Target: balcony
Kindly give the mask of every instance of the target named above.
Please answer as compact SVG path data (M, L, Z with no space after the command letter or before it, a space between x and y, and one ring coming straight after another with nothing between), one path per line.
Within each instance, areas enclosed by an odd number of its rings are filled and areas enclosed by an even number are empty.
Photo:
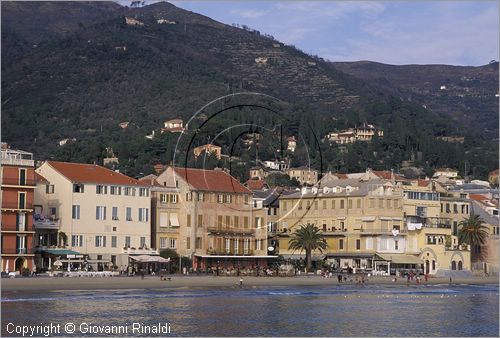
M236 234L249 235L253 235L255 231L255 229L249 228L245 228L225 227L208 227L207 229L209 233L216 234Z
M156 249L142 248L137 248L139 249L133 248L123 248L122 250L122 254L137 255L157 255L159 254L157 250Z
M12 177L14 178L8 177L3 177L2 180L2 186L16 186L31 187L35 187L36 183L34 179L26 179L22 180L17 177Z
M48 229L59 230L61 224L60 219L53 217L44 216L44 215L35 214L34 216L33 225L35 229Z
M239 250L236 252L233 250L229 250L229 252L224 249L209 249L207 252L208 255L221 256L250 256L254 255L254 250Z
M20 211L18 210L27 211L32 211L33 209L33 204L31 203L23 203L13 202L3 201L2 204L2 210L7 210Z
M25 151L6 149L2 149L1 154L1 165L14 165L19 166L34 167L33 153L23 152Z
M362 228L359 230L361 235L375 235L379 234L388 235L392 235L397 234L402 235L407 233L407 229L396 229L398 233L394 232L393 233L393 229L381 228L376 228L364 229Z

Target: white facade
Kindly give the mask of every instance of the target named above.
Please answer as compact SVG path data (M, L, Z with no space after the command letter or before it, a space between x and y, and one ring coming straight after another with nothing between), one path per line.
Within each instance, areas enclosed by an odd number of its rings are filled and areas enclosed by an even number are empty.
M59 220L60 227L59 232L64 232L67 236L66 249L73 250L81 254L88 254L91 259L98 259L110 261L119 266L128 264L128 258L125 254L128 248L150 248L151 244L150 211L150 192L148 187L139 185L118 185L111 183L79 183L83 188L83 192L74 192L74 182L57 171L46 162L36 171L47 180L54 188L49 190L42 185L37 185L35 192L35 204L46 213L52 208L51 212L55 212L55 218Z

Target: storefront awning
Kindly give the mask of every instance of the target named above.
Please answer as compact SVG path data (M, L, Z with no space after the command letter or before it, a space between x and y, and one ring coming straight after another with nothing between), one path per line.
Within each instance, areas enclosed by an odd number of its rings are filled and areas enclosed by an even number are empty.
M79 253L75 251L66 249L46 249L41 251L49 254L58 256L67 255L79 255Z
M263 255L259 256L253 256L235 255L195 255L196 257L205 258L225 259L254 259L258 258L261 259L265 258L268 259L277 258L278 256Z
M130 256L131 259L141 263L166 263L170 262L170 258L167 259L160 256L144 255L140 255L136 256Z
M422 264L423 262L421 259L415 256L404 254L381 254L377 253L374 260L378 260L389 261L393 264Z
M328 258L371 258L375 255L371 253L351 253L347 252L345 253L327 253L326 256Z

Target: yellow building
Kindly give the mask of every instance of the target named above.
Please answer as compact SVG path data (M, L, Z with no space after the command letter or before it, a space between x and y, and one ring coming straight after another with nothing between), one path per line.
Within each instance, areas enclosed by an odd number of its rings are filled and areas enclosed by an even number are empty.
M315 170L311 168L307 167L300 167L296 168L291 168L286 171L287 174L290 178L291 179L295 178L301 185L315 185L318 181L318 172Z
M266 213L263 208L253 208L252 193L238 181L222 170L208 170L168 167L155 181L161 186L153 189L158 196L156 214L155 222L153 226L156 240L155 245L161 247L163 242L177 251L181 255L193 258L193 268L208 269L218 266L223 267L249 266L267 265L267 240Z

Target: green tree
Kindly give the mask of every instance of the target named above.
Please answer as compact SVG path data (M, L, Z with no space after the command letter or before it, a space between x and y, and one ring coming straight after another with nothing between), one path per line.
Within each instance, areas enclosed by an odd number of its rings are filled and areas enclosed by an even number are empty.
M306 268L308 272L311 268L312 262L312 253L314 250L318 250L321 252L327 248L327 244L326 240L322 236L319 229L313 224L309 223L300 226L300 227L297 231L293 233L292 237L289 243L289 249L295 250L306 251Z
M488 237L488 227L484 223L480 216L475 214L471 214L470 216L459 223L459 243L465 243L471 246L472 250L472 260L476 260L481 258L481 251L475 249L485 244Z

